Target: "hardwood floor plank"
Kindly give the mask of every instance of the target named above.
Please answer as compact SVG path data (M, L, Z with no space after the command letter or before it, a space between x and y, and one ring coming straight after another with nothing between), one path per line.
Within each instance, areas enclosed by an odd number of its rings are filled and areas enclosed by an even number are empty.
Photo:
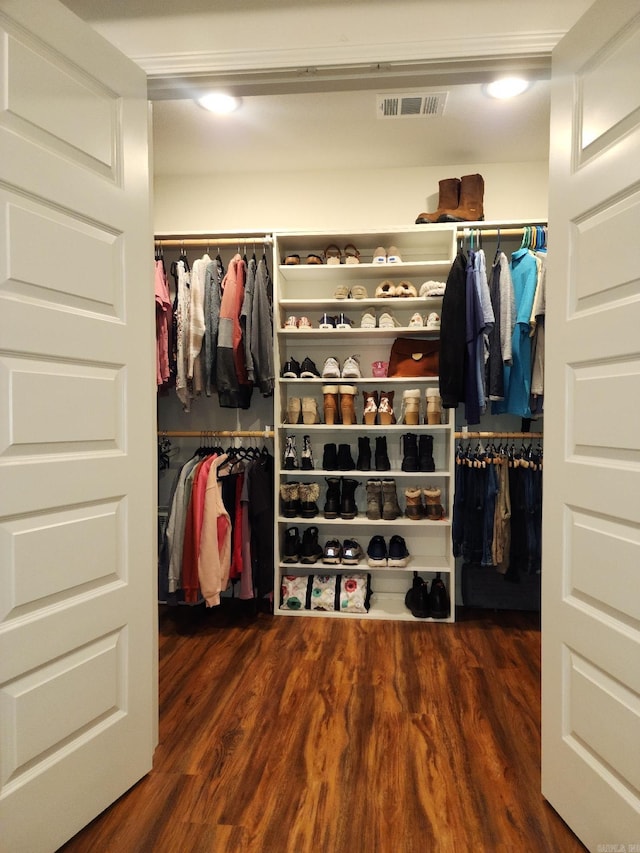
M447 853L462 850L580 853L584 848L540 795L540 637L538 619L532 614L461 613L456 624L411 623L242 616L232 607L209 613L162 612L160 624L160 741L151 773L61 849L68 853L201 853L388 853Z

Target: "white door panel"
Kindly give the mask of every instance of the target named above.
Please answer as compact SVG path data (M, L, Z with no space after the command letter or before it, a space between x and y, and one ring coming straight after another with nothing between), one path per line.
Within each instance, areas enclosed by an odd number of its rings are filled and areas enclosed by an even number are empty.
M550 228L546 318L545 487L543 527L543 793L590 850L618 845L640 845L640 430L640 287L636 255L640 213L640 20L636 4L598 0L554 51L553 66L550 182Z
M53 851L150 770L157 729L157 646L155 575L155 394L152 244L149 203L146 80L144 74L54 0L0 0L0 55L3 85L0 106L0 647L0 819L3 851Z

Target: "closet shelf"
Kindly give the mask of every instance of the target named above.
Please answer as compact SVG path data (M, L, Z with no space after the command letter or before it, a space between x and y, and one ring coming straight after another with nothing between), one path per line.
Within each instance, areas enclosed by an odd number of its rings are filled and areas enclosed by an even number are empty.
M447 260L407 262L393 264L380 264L366 263L333 265L319 264L279 265L279 273L283 280L300 283L321 281L326 282L334 276L334 280L354 281L365 278L371 279L377 276L382 280L389 279L405 279L410 276L417 276L427 279L433 276L444 276L448 273L451 266L452 259Z
M417 571L424 573L449 572L453 570L444 558L416 557L412 556L407 567L382 566L374 567L369 566L366 560L354 565L340 563L336 564L323 563L321 559L312 564L298 562L294 563L280 562L282 574L294 574L298 576L316 574L320 571L324 574L339 573L345 574L353 572L359 573L364 572L383 575L392 572L410 573Z
M414 308L426 305L430 307L442 303L442 296L395 297L378 297L373 296L360 299L350 298L343 299L331 298L327 299L317 298L282 298L279 303L282 308L297 308L302 307L311 310L323 310L327 308L342 308L345 314L348 310L355 311L358 306L366 306L383 307L389 310L397 308Z
M283 384L287 383L312 384L361 384L361 383L381 385L398 385L407 386L407 378L391 377L376 377L364 376L359 379L348 379L316 378L312 379L304 378L286 378L280 377L278 381ZM411 384L421 385L438 384L439 378L435 376L433 377L415 377L411 379Z
M350 619L359 618L369 620L375 619L384 620L404 621L423 624L430 622L453 622L452 616L446 619L437 619L429 618L417 620L406 607L404 601L404 595L384 594L373 593L369 613L348 613L328 611L300 610L289 610L285 608L277 607L275 612L279 615L298 617L312 617Z
M309 518L296 517L290 518L280 515L276 518L278 522L292 526L301 526L306 525L315 526L326 525L349 528L353 526L376 527L385 529L399 527L409 527L413 530L418 531L422 528L431 527L438 527L445 529L451 526L451 521L449 517L436 521L425 519L417 521L401 516L393 520L376 520L368 519L364 514L359 514L353 519L345 519L341 518L327 519L320 515ZM363 496L359 497L364 500Z
M344 334L344 343L348 343L352 336L357 339L362 336L376 338L394 338L400 335L404 337L415 337L421 339L438 339L439 331L427 331L425 327L411 327L399 326L391 328L362 328L358 327L347 329L321 329L317 328L303 329L282 328L276 333L280 336L290 336L294 338L300 338L325 337L330 334L336 344L340 344Z
M331 470L315 468L310 470L295 469L291 470L281 469L280 473L281 477L297 476L305 479L313 476L326 477L341 477L369 479L381 479L385 478L402 479L430 478L443 479L450 478L451 474L448 470L428 472L421 471L409 472L393 469L384 471L372 470L368 471L354 470Z
M332 432L339 436L348 433L367 433L372 434L381 433L395 433L444 431L448 432L449 426L445 424L431 425L427 424L411 425L402 424L386 425L374 425L358 424L354 425L334 424L285 424L280 425L279 429L300 432ZM354 380L325 380L325 383L329 382L347 384L354 384Z

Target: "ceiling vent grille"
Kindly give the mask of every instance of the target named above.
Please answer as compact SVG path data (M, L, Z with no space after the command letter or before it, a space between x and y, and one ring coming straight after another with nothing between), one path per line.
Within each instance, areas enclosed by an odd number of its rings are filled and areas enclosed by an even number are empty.
M448 93L444 92L419 94L376 95L377 109L377 117L383 119L412 118L441 116L444 112Z

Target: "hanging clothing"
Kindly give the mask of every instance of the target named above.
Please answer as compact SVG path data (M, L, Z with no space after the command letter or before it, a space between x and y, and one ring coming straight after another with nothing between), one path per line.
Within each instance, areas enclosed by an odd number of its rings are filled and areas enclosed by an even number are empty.
M183 406L185 412L189 412L192 398L191 385L188 378L189 345L190 303L190 284L191 276L184 260L180 259L175 265L174 277L176 292L176 393Z
M205 383L205 392L208 397L216 390L216 359L220 310L222 295L222 282L224 275L224 268L221 260L219 256L207 264L205 276L205 300L204 304L205 324L205 335L204 339L205 351L204 363Z
M156 260L154 280L156 315L156 364L157 386L161 387L169 381L171 375L170 371L169 354L171 346L171 331L173 323L171 299L165 273L163 260Z
M222 296L218 337L216 369L216 381L220 406L228 408L249 408L253 385L249 383L244 360L244 351L240 321L240 313L244 298L246 266L240 255L236 254L230 263L222 284Z
M443 408L456 408L465 398L465 358L466 336L465 318L467 257L460 248L448 274L441 312L439 385Z
M491 278L489 287L492 306L494 313L494 325L489 335L489 357L487 365L487 388L489 400L494 401L504 400L505 393L504 378L504 365L511 365L512 355L512 340L515 309L514 295L508 260L504 252L498 252L492 266Z
M273 342L273 285L264 255L256 267L251 304L244 304L242 313L246 315L246 340L250 355L247 361L249 381L253 382L259 389L261 394L266 397L273 394L275 386L275 367Z
M229 515L223 503L218 474L220 468L228 459L227 454L213 458L206 481L201 538L201 545L198 557L198 576L201 593L208 607L220 605L220 593L227 588L231 558L231 525Z

